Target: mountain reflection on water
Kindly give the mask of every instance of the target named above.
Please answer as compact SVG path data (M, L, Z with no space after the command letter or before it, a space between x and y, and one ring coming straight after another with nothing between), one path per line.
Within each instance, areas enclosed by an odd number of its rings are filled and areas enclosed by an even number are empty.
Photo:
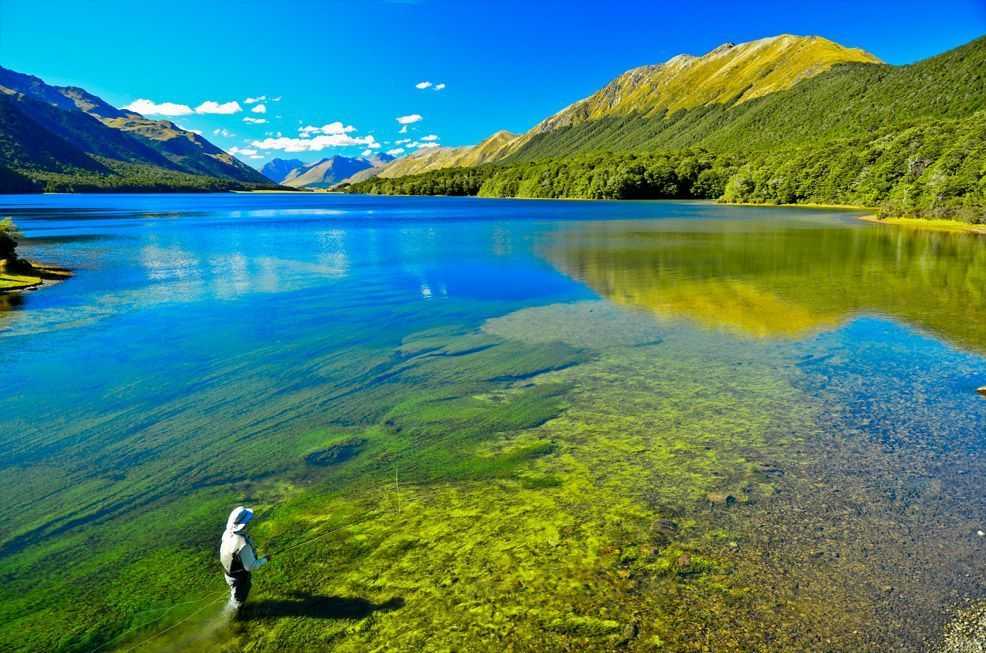
M701 325L757 338L799 338L836 327L858 314L882 314L942 337L960 346L986 351L986 238L974 234L927 232L886 227L786 225L771 220L707 222L700 228L670 221L652 223L598 222L559 232L546 250L546 256L559 270L585 283L612 302L643 308L662 318L684 318Z

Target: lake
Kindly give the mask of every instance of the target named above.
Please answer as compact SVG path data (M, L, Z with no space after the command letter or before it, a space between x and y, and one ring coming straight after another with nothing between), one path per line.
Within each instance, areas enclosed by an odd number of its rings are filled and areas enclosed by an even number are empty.
M148 650L615 650L930 650L961 636L954 627L986 597L985 537L986 399L975 392L986 383L986 237L917 231L860 222L854 212L723 206L701 202L579 202L272 194L15 196L0 198L0 217L11 216L26 235L22 255L75 270L68 281L0 303L0 650L87 651L139 645ZM225 592L216 549L229 510L243 503L257 510L254 538L275 560L256 573L251 601L233 624L219 616Z

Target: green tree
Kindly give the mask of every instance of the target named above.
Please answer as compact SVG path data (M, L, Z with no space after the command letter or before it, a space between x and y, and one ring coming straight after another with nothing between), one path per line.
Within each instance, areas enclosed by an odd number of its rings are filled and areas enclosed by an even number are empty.
M17 261L16 250L18 242L23 237L10 217L0 220L0 260Z

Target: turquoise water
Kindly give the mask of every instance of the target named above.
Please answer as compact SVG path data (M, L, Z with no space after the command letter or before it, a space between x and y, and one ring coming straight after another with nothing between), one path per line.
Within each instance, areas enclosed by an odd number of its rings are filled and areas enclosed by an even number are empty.
M305 434L330 422L343 429L375 424L391 406L386 395L354 395L355 389L385 389L385 356L417 333L437 333L444 342L482 331L504 335L487 321L505 317L540 362L536 370L509 377L512 383L558 368L579 384L578 360L606 360L609 345L632 332L619 347L664 341L687 349L692 372L750 357L773 369L814 405L810 442L789 487L743 512L738 531L755 526L763 534L799 514L798 542L782 564L806 568L829 556L849 598L859 596L851 578L874 585L872 615L897 614L905 626L874 626L873 641L915 649L938 636L954 609L982 594L980 526L986 527L986 502L977 489L986 430L986 400L974 392L986 379L986 240L969 235L910 232L858 222L852 214L832 211L737 207L685 202L578 202L305 195L47 196L0 199L0 217L11 216L25 234L24 256L74 269L70 281L7 300L0 319L0 571L20 589L59 575L67 555L83 555L78 574L98 587L112 586L120 569L139 564L133 556L103 557L124 538L123 525L146 514L168 520L177 501L208 489L244 497L240 484L296 478L296 457L311 446ZM207 516L181 516L182 536L192 543L212 527ZM663 397L657 394L628 412L659 410ZM8 620L28 610L10 595ZM628 352L620 364L641 367ZM593 313L562 313L596 305ZM55 611L78 620L69 606Z

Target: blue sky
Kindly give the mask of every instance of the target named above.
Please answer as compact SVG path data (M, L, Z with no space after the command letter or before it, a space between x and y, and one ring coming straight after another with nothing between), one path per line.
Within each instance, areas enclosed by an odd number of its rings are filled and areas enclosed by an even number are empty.
M662 61L678 53L701 54L726 41L739 42L781 33L818 34L843 44L867 49L889 63L905 64L943 51L986 33L986 0L924 2L896 1L757 2L562 2L531 0L478 3L431 0L320 2L183 2L0 0L0 65L40 76L50 83L78 85L121 107L140 99L172 104L173 121L200 132L255 166L275 156L312 160L335 153L358 154L371 142L383 151L415 144L471 145L500 128L523 132L545 116L590 93L629 67ZM285 152L300 137L319 140L303 152ZM301 127L321 128L300 135Z

